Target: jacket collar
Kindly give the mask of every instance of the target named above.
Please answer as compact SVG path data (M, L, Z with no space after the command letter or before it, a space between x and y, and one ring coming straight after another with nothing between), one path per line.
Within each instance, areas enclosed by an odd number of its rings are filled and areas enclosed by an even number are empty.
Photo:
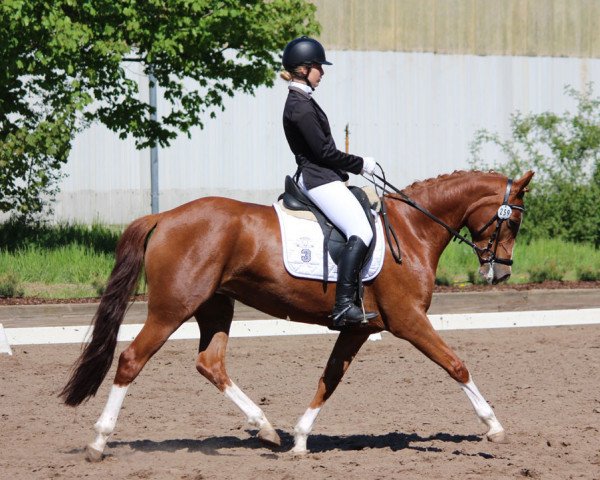
M300 93L308 98L311 98L312 90L310 87L304 84L296 82L290 82L288 89L291 90L296 91Z

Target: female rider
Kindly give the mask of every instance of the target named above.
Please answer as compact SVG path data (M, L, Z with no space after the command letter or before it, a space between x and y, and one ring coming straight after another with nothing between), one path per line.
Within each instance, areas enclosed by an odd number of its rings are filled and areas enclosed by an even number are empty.
M312 97L312 93L319 84L324 74L322 65L332 65L326 60L323 46L317 40L304 36L288 42L284 50L282 62L285 70L281 75L283 79L289 81L289 91L283 114L283 125L286 137L298 165L297 182L302 190L346 237L347 241L338 263L338 274L335 304L332 316L334 326L358 325L376 317L378 313L366 312L355 303L358 287L358 279L372 236L371 227L358 201L344 183L349 178L347 172L373 174L376 164L372 157L362 157L344 153L336 148L326 114Z

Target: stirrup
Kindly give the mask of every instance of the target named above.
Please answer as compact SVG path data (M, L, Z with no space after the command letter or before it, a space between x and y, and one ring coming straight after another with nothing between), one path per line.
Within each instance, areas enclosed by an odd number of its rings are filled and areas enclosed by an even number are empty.
M349 323L346 314L352 307L359 308L359 307L351 303L346 306L342 311L331 315L330 318L332 318L334 327L342 327L344 326L355 327L368 325L370 319L376 318L378 314L374 312L365 312L364 308L361 309L362 316L363 317L359 319L355 318L351 321Z

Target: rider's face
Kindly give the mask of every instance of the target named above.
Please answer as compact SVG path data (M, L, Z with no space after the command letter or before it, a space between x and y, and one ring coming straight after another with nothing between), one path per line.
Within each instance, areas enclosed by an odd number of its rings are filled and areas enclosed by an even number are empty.
M313 88L316 88L319 84L324 73L322 65L318 64L313 64L308 76L308 79Z
M322 65L318 64L313 64L309 71L308 67L304 66L301 67L301 71L305 76L308 72L308 80L310 84L313 88L317 88L320 83L322 77L324 73Z

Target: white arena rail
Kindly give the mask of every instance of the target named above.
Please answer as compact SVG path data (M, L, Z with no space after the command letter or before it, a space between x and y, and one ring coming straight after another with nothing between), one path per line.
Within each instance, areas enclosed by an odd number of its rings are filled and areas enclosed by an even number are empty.
M538 311L429 315L429 319L436 330L492 329L497 328L540 327L600 324L600 308L591 309L545 310ZM90 333L90 326L11 328L4 329L0 323L0 353L10 353L10 345L58 344L79 343L86 341ZM233 321L230 333L231 338L291 335L336 334L337 332L322 326L304 324L282 320L263 320ZM181 326L170 338L171 340L192 339L199 339L199 329L193 321ZM123 324L119 330L118 341L131 341L141 330L143 324ZM371 336L372 340L381 339L380 333Z

